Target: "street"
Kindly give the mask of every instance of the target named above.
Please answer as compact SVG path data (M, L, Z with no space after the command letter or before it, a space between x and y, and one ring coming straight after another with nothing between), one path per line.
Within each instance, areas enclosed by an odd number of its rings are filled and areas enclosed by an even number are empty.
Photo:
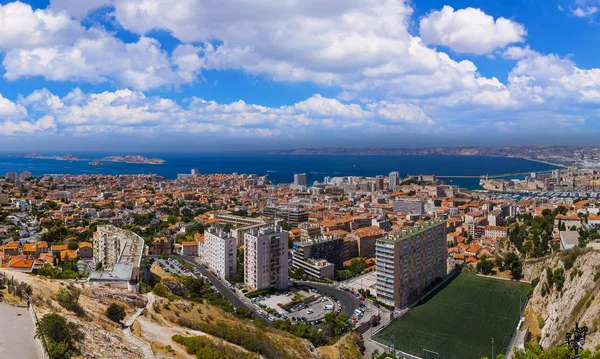
M256 313L256 311L254 307L244 302L237 294L232 292L221 280L212 274L211 274L209 270L195 261L195 257L185 257L181 256L188 263L199 270L215 287L223 295L231 302L234 307L239 307L244 306L252 310L254 317L264 318ZM311 288L317 289L341 302L342 306L342 311L352 317L353 312L360 306L361 302L351 294L342 290L330 286L326 284L315 283L311 282L297 282L301 285L304 285Z
M246 307L252 310L254 317L260 317L255 311L255 309L245 303L234 293L228 288L223 283L220 279L215 276L206 268L194 261L194 257L182 257L188 264L189 264L196 268L214 285L217 290L227 298L234 307Z
M351 294L347 292L325 284L311 282L299 281L299 285L303 285L312 288L317 289L330 296L335 298L341 302L342 306L342 311L352 317L353 312L360 306L361 302L355 297Z

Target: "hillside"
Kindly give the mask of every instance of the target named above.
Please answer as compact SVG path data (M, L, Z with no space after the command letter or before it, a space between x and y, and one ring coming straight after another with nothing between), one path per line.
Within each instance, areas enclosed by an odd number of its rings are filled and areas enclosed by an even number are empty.
M84 358L197 358L187 353L183 338L176 342L173 336L200 338L207 339L194 339L194 345L199 343L209 347L212 352L223 358L259 358L259 354L206 333L203 329L227 328L255 338L262 338L261 344L267 343L269 347L261 350L285 353L291 358L313 358L317 356L307 341L275 329L256 326L252 321L239 319L215 306L204 303L195 303L179 299L171 300L158 297L151 293L145 294L136 294L106 286L93 285L89 283L48 279L17 272L1 270L6 276L28 284L32 287L32 300L39 317L51 312L59 313L69 321L81 325L81 330L85 333L85 337L78 345ZM126 309L126 317L123 323L131 324L132 330L126 329L108 319L105 315L106 309L112 303L123 304ZM56 298L61 289L79 293L78 302L80 309L74 311L65 309ZM263 354L267 359L273 355Z
M533 281L539 277L539 281L533 292L525 309L526 323L530 330L533 342L538 339L541 345L546 348L562 344L564 340L564 334L573 329L575 322L589 326L591 330L600 328L600 273L600 252L594 251L588 251L579 253L570 251L553 255L540 260L531 261L524 264L524 271L525 279ZM600 343L600 332L590 334L586 347L593 348Z

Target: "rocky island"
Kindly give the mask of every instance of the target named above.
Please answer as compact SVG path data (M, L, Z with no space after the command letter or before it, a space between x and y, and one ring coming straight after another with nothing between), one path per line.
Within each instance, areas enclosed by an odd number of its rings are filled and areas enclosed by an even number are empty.
M109 162L118 162L138 164L162 164L166 161L164 159L156 158L148 158L143 156L137 155L126 155L125 157L119 156L111 156L105 157L100 161Z
M42 159L51 159L63 161L80 161L85 159L83 158L69 154L66 154L62 156L54 156L44 155L36 153L28 153L26 154L12 155L11 157L27 158Z
M80 161L87 160L91 166L98 166L105 162L117 162L135 164L163 164L166 160L159 158L150 158L139 155L113 156L109 156L99 159L91 160L69 154L61 156L56 156L44 155L36 153L29 153L25 154L21 154L11 155L11 157L40 159L47 159L65 161Z

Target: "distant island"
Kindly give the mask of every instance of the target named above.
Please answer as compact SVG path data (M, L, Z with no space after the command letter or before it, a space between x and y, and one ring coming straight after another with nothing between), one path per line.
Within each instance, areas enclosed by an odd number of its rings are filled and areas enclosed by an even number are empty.
M101 159L92 160L88 165L94 166L98 166L105 162L115 162L137 164L163 164L166 160L159 158L150 158L139 155L127 155L125 156L108 156ZM11 157L41 159L47 159L63 161L87 161L91 160L69 154L61 156L52 156L35 153L23 154L11 155Z
M68 154L61 156L54 156L44 155L36 153L26 153L28 154L23 154L11 155L11 157L25 158L42 159L48 159L64 161L81 161L86 159L80 157L69 154Z
M143 156L137 155L126 155L125 157L119 156L111 156L105 157L100 161L109 162L121 162L125 163L144 164L162 164L166 161L164 159L156 158L148 158Z

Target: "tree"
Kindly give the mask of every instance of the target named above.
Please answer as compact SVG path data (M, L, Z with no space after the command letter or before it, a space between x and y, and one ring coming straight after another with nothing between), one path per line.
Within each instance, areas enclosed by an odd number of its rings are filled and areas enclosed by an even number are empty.
M38 321L36 331L36 338L42 339L45 343L50 359L66 359L81 354L75 344L76 342L81 341L85 336L76 323L68 323L65 318L55 313L47 314Z
M518 256L514 253L513 252L509 252L504 258L504 267L511 272L511 276L515 279L520 279L522 275L522 265L521 261Z
M112 303L107 309L106 312L106 316L111 320L118 323L119 322L124 319L126 315L124 306L120 305L116 303Z
M79 248L79 244L75 241L70 241L68 245L68 249L71 250L77 250Z
M482 273L485 275L490 275L495 265L493 262L488 260L487 258L483 258L477 265L476 267L477 271Z

